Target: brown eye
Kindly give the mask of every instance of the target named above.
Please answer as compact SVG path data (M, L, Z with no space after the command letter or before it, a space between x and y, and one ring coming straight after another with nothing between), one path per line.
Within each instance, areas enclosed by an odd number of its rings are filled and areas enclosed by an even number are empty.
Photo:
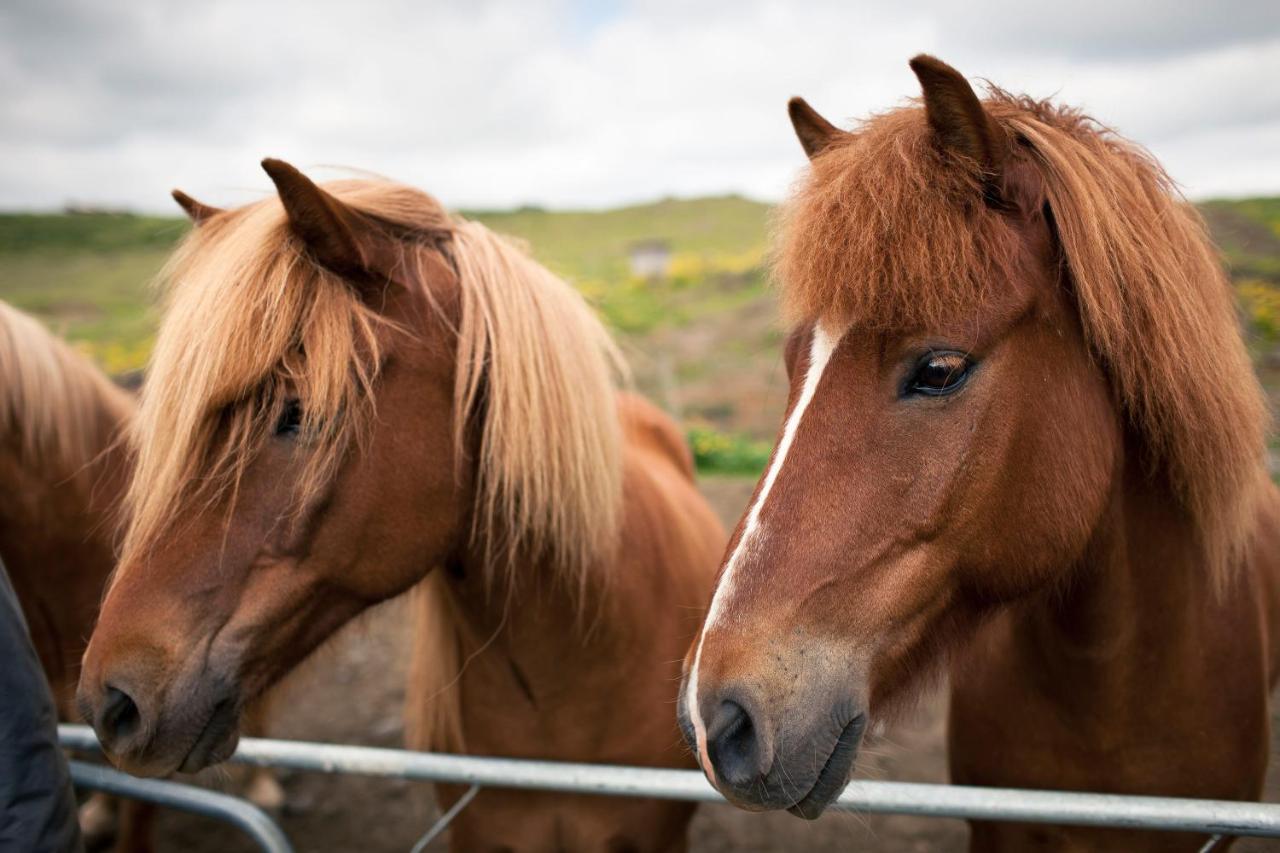
M288 400L280 416L276 426L276 436L295 436L300 433L302 422L302 408L298 400Z
M961 386L967 378L973 363L965 354L957 352L933 352L920 361L907 384L907 393L937 396L949 394Z

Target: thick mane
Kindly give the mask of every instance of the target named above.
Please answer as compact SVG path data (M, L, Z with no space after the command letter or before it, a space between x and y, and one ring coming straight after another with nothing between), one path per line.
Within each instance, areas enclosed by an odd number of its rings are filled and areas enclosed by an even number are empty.
M1014 141L1014 157L1040 174L1085 333L1154 469L1165 477L1193 520L1211 569L1220 576L1236 563L1253 520L1253 500L1263 477L1267 408L1243 344L1229 284L1199 217L1151 155L1073 110L993 91L984 106ZM994 287L1017 278L1016 238L1008 218L982 203L981 175L935 145L922 108L911 106L872 118L841 143L820 155L784 213L776 266L791 319L828 318L886 328L926 325L973 310Z
M822 317L886 329L936 324L958 308L980 304L991 287L1011 274L1017 235L1003 218L989 213L982 204L982 185L977 172L954 167L936 145L922 108L909 108L875 117L842 142L830 147L813 161L810 174L781 211L782 238L775 259L777 278L783 285L784 309L794 323Z
M622 437L613 378L625 365L609 334L579 294L514 245L476 223L458 221L453 232L453 254L463 288L455 409L458 446L471 416L483 405L478 465L479 489L476 530L490 550L489 567L512 567L521 556L551 553L570 581L581 591L590 571L604 571L612 561L603 559L617 543L622 497Z
M312 449L310 466L299 487L300 498L329 479L349 445L366 436L379 366L379 333L389 323L362 303L351 287L312 261L290 229L282 205L274 196L194 228L160 276L167 303L134 436L140 458L129 498L133 521L125 543L125 557L149 546L175 521L178 506L229 504L249 461L270 434L291 394L304 400L302 429ZM550 553L567 582L578 585L608 563L601 557L615 544L621 501L621 441L611 372L618 356L608 334L578 294L516 247L476 224L449 216L432 197L407 187L374 179L327 183L325 190L400 235L402 280L429 286L420 272L444 235L444 248L458 271L462 300L454 413L456 434L478 428L476 534L494 570L516 569L517 558Z
M4 440L16 449L23 465L49 467L52 479L80 476L115 441L133 407L128 394L110 382L92 363L48 332L36 320L0 301L0 426Z

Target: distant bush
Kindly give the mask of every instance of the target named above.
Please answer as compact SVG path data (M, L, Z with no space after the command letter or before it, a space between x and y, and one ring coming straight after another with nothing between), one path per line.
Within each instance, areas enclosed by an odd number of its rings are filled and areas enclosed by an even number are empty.
M140 369L148 360L154 341L151 336L138 341L128 342L120 341L98 342L81 340L74 342L76 348L93 360L110 376L124 376Z
M615 330L631 335L645 335L660 327L680 327L720 312L744 301L757 298L765 291L764 254L763 244L733 252L681 252L673 256L668 276L645 278L627 274L572 278L575 285Z
M704 284L725 277L742 277L762 269L765 261L765 249L763 243L735 252L679 252L672 258L669 276L675 287L685 287Z
M651 331L664 322L672 321L678 316L664 297L664 293L643 280L631 279L620 282L610 282L598 279L576 282L576 286L613 329L632 335L642 335Z
M1246 320L1248 333L1253 342L1273 346L1280 341L1280 286L1258 279L1249 279L1236 284L1235 289Z
M687 436L699 472L758 476L762 473L770 458L772 447L769 442L755 440L739 435L724 433L705 426L695 426L688 429Z

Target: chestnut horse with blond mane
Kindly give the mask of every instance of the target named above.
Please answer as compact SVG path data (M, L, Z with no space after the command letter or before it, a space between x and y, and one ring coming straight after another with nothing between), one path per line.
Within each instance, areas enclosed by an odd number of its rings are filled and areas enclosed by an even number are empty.
M923 86L923 103L877 116L850 133L837 129L797 98L789 109L812 170L788 205L777 266L784 299L795 328L786 350L792 392L779 443L731 543L700 638L690 649L679 713L707 775L735 804L816 817L843 789L864 733L912 698L927 673L950 662L949 752L953 781L980 785L1236 799L1259 798L1268 759L1268 694L1280 661L1280 498L1265 467L1266 407L1239 332L1231 291L1198 218L1150 156L1070 109L994 91L981 102L959 72L923 55L910 63ZM972 850L1198 850L1204 837L975 821Z
M9 572L61 721L78 721L74 699L81 657L93 629L106 583L115 564L121 505L132 463L124 435L136 408L133 396L112 382L87 359L47 331L38 321L0 301L0 481L8 486L0 495L0 556ZM150 850L150 805L131 801L118 816L115 799L97 794L80 810L81 826L90 847L114 835L114 848L123 851ZM263 806L280 805L283 794L270 771L254 770L250 783L249 797ZM260 700L251 707L245 726L255 733L265 733L270 702Z
M131 465L122 439L124 428L135 407L131 395L111 382L85 358L52 335L34 319L0 301L0 483L0 551L27 620L32 640L62 719L74 719L74 697L80 657L94 625L102 592L115 562L114 540L118 527L118 507Z
M128 499L130 518L122 555L85 658L78 697L113 762L135 774L193 771L224 760L235 747L240 710L361 611L416 588L418 625L409 716L415 746L483 754L665 766L692 766L671 715L682 654L698 628L725 540L720 525L695 488L691 456L671 421L641 399L615 391L615 345L579 295L520 250L479 225L450 215L423 192L383 180L347 180L319 187L283 161L266 160L278 196L239 209L220 211L175 194L199 224L166 268L167 304L134 432L138 462ZM692 804L484 790L451 825L455 849L681 850ZM462 792L446 786L438 797L449 806Z
M108 379L91 362L51 334L35 319L0 301L0 483L0 555L11 579L60 720L78 721L74 699L80 659L95 622L103 590L115 563L115 542L119 527L119 508L131 462L122 435L135 407L131 396ZM117 815L117 800L98 793L80 809L84 838L92 844L114 838L117 851L150 850L150 806L130 803Z

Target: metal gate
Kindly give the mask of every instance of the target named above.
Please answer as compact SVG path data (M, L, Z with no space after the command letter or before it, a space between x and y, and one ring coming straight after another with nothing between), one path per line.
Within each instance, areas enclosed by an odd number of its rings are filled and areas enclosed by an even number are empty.
M426 833L415 849L426 847L482 788L490 787L709 802L725 802L698 771L467 756L380 748L266 739L243 739L231 762L311 772L374 776L469 785L468 793ZM842 810L949 818L1084 825L1128 829L1186 831L1213 836L1206 850L1221 836L1280 837L1280 805L1248 802L853 780L832 807ZM292 849L282 830L262 810L236 797L174 782L138 779L103 766L72 762L72 776L77 785L209 815L231 822L253 837L265 852L288 853ZM76 751L99 751L98 741L89 726L59 725L61 745Z

